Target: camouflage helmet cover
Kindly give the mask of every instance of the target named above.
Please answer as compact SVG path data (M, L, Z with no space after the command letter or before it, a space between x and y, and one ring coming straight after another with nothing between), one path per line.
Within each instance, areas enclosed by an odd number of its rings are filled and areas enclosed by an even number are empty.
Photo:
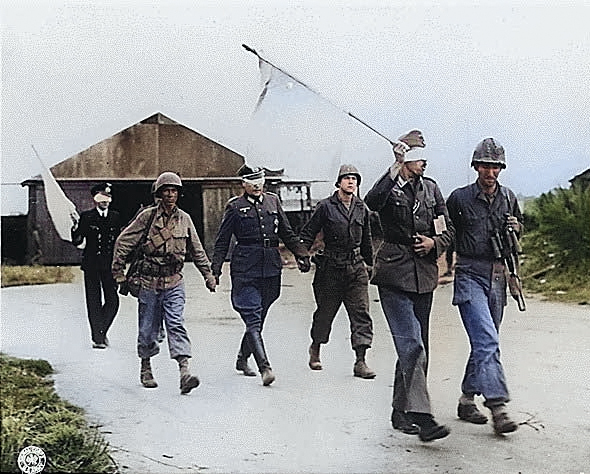
M341 180L344 176L351 175L356 176L357 180L357 185L360 185L361 181L361 177L360 173L357 168L353 165L348 164L344 164L340 166L335 186L339 185Z
M486 163L499 165L502 168L506 168L505 151L501 144L493 138L486 138L478 143L474 151L471 163L471 166L474 166L478 163Z

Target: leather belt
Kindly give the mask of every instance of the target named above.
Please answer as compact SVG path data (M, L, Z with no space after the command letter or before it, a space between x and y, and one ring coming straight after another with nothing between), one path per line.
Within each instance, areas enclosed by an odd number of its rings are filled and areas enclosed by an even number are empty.
M278 247L278 241L273 239L268 239L267 237L266 239L258 240L245 240L247 241L242 240L238 241L237 245L246 246L258 246L266 248L271 248Z
M358 247L348 251L340 251L328 249L324 249L323 254L325 257L337 260L349 261L353 261L358 258L361 254L360 248Z

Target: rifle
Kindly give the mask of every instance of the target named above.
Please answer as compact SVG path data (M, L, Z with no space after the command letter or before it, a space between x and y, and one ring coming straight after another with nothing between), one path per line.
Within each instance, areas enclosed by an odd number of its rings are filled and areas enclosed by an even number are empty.
M526 306L522 289L522 282L518 275L519 265L519 255L522 251L514 228L506 222L510 214L506 214L504 223L496 228L491 238L492 245L496 258L504 260L509 272L508 284L511 295L516 301L520 311L526 311Z

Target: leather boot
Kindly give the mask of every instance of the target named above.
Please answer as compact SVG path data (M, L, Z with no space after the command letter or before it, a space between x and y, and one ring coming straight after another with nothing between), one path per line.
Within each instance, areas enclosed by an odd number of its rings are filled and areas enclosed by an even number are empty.
M492 413L493 427L496 434L502 434L514 432L518 429L518 424L509 418L509 416L506 410L505 404L500 404L489 407Z
M397 410L394 408L391 415L391 421L393 428L407 434L413 435L418 434L420 430L417 424L413 423L409 418L405 411Z
M248 344L256 361L260 373L262 377L263 385L266 386L270 385L275 379L274 375L267 357L262 337L260 332L248 332Z
M269 386L275 380L275 376L270 368L268 368L263 371L261 375L262 377L263 386Z
M248 363L248 359L251 354L245 334L242 339L240 349L238 355L237 354L236 367L235 365L236 370L243 372L243 375L248 376L256 376L256 374L250 367Z
M310 355L309 364L310 369L315 370L322 370L322 367L320 359L320 344L312 343L309 348L309 357Z
M436 422L431 414L416 412L407 412L411 420L419 427L419 431L418 435L420 440L424 442L428 442L446 437L450 434L450 429L444 425L441 425Z
M156 388L158 385L153 376L151 367L150 358L141 358L140 380L142 384L145 388Z
M370 369L367 365L365 361L365 356L368 346L363 345L355 348L356 356L356 361L354 365L353 371L354 377L360 377L366 379L372 379L376 377L376 373Z
M239 353L236 361L236 365L235 367L237 371L239 371L243 372L243 375L248 376L256 376L256 375L255 371L251 369L247 361L242 357L241 353Z
M457 414L460 419L471 423L478 424L487 424L488 419L478 408L475 403L473 395L462 394L460 398L457 409Z
M177 359L179 367L180 375L180 393L185 394L189 393L192 389L197 387L200 383L199 379L195 376L190 374L189 367L188 357L184 356L179 356Z

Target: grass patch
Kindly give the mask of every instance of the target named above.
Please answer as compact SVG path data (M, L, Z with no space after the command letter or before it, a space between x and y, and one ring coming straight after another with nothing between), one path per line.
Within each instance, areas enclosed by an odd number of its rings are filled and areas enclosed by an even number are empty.
M535 277L527 277L526 273L523 274L523 285L526 292L539 294L551 301L586 305L590 304L590 277L586 274L575 270L565 271L555 266Z
M53 382L48 376L54 372L48 361L19 359L0 354L0 375L1 379L0 396L1 420L0 447L0 472L20 473L17 463L18 453L27 446L34 445L44 450L48 461L43 472L86 473L116 473L119 469L107 450L109 446L97 429L89 426L85 420L83 410L59 398L54 389Z
M1 286L4 287L29 285L59 283L68 283L72 282L74 278L74 274L71 267L49 266L8 266L2 265L1 270Z

